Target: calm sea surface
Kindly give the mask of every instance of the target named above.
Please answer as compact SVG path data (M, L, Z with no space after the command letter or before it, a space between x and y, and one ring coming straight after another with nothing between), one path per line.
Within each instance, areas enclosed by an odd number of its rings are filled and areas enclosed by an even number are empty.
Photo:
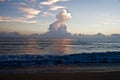
M82 42L78 40L74 39L76 40L70 39L0 39L0 55L15 54L40 54L42 55L47 54L51 54L62 55L66 54L83 53L99 52L116 51L120 51L120 43L94 43Z

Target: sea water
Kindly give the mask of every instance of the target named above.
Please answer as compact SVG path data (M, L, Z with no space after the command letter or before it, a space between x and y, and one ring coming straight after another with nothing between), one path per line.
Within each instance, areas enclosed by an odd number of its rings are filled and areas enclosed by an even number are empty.
M0 39L0 55L15 55L13 54L17 55L26 54L31 54L36 55L34 54L47 55L45 54L52 55L56 55L73 54L84 53L101 52L107 52L118 51L119 53L120 49L120 43L112 43L108 42L110 43L103 42L99 43L101 42L88 42L80 41L76 39L41 39L27 38L23 39L25 38L11 38L13 39L9 38L11 39Z

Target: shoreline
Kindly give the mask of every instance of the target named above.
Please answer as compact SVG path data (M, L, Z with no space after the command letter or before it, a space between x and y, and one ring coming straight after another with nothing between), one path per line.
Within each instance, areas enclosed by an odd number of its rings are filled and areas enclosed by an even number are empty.
M81 72L80 73L84 72L82 73L87 72L85 73L90 72L99 72L97 73L102 72L113 72L120 71L120 66L75 66L71 65L73 66L69 65L65 66L67 65L57 65L55 66L45 66L37 67L39 66L35 67L23 67L9 68L10 67L6 68L1 68L0 70L0 74L34 74L39 73L37 74L42 73L74 73L79 72L77 73Z

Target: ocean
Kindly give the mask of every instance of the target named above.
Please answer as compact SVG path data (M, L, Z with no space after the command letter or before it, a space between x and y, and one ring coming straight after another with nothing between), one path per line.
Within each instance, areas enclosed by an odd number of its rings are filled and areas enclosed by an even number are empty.
M33 53L33 55L37 54L44 55L56 55L73 54L87 53L100 52L111 52L116 51L120 52L120 43L112 43L108 42L110 43L102 42L103 43L97 42L87 42L81 41L77 39L42 39L26 38L11 38L13 39L9 38L11 39L0 39L0 55L12 55L16 54L14 55L28 54L32 55Z

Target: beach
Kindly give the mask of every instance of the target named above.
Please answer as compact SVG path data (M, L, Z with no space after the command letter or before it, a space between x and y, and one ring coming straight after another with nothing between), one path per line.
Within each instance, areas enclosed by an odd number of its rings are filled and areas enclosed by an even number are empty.
M120 43L91 43L93 44L86 43L82 43L78 41L64 40L43 40L29 39L25 40L23 39L19 39L22 41L17 40L6 39L1 41L0 45L1 49L0 52L3 54L0 54L0 80L120 80Z
M84 66L80 67L76 66L53 66L49 67L51 66L46 67L42 66L44 67L35 67L19 68L4 68L0 70L1 71L0 74L0 80L120 80L120 71L119 66L117 67L105 66L107 67L103 66L90 66L92 67Z
M27 74L21 73L23 74L1 74L0 76L0 80L120 80L120 72L114 71L116 72L77 72L69 73L71 72L67 73L41 73Z

